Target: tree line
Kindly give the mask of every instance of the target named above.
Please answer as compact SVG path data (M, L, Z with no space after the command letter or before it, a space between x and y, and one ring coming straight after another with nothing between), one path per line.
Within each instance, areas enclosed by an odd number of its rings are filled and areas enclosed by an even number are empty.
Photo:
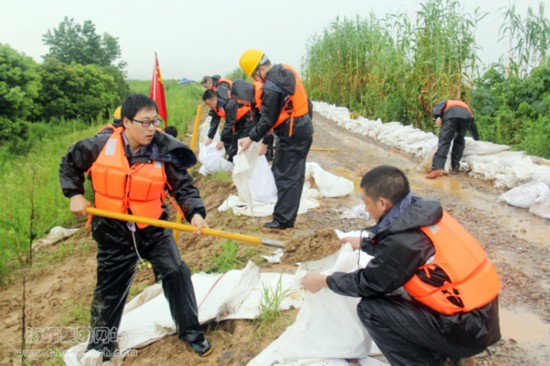
M97 34L93 23L88 20L81 24L76 23L73 19L65 17L58 27L47 31L43 36L43 42L50 48L42 63L35 62L32 58L17 51L6 44L0 44L0 154L20 154L28 151L35 137L32 132L34 125L40 122L56 125L64 125L69 120L77 119L87 124L99 119L104 120L128 93L129 88L124 78L125 61L117 61L121 56L118 39L106 33L102 35Z

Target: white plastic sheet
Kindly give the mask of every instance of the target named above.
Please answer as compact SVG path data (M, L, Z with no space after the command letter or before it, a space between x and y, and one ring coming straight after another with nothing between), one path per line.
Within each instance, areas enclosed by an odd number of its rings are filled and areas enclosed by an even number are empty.
M253 319L259 315L259 305L264 288L270 288L272 292L280 285L283 290L294 294L285 299L281 304L280 309L288 309L292 306L298 308L302 301L301 290L294 280L293 276L288 274L272 273L259 274L259 268L250 261L243 270L233 270L223 274L210 274L200 273L192 276L199 312L199 320L201 324L212 320L235 319ZM124 355L134 348L142 347L168 335L175 333L176 329L166 299L160 290L161 285L157 284L146 290L127 305L131 310L125 312L120 323L118 340L120 353ZM100 353L93 351L85 353L86 343L81 343L69 349L64 355L64 360L67 365L90 365L101 364Z
M368 355L371 349L372 341L355 312L359 299L337 295L328 289L324 289L315 294L306 292L302 306L293 325L288 328L282 335L247 364L251 366L270 365L276 364L291 365L338 365L345 359L362 359L362 364L368 365ZM354 252L350 245L346 244L336 253L321 260L301 264L295 276L298 283L308 271L317 271L328 275L335 272L351 272L358 268L358 259L359 251ZM366 265L370 257L363 252L360 266ZM339 236L358 236L358 232L345 234L341 232L337 232ZM372 365L383 364L372 360Z
M265 157L255 160L257 155L257 149L255 154L241 154L240 158L235 161L235 169L233 174L234 182L239 192L239 196L230 195L217 210L221 211L232 209L234 214L256 217L264 217L272 215L276 200L276 188L272 173L267 164ZM302 193L298 214L302 214L319 206L318 198L323 197L342 197L352 193L354 188L353 182L325 171L316 163L306 163L306 177ZM309 187L308 176L313 178L319 190ZM251 177L250 173L254 166L256 170Z
M198 172L204 175L208 175L214 173L218 171L231 171L233 168L233 164L224 158L225 153L225 149L217 150L214 142L207 146L203 144L199 144L199 153L198 160L202 165Z
M312 177L322 197L344 197L352 193L354 189L354 185L352 181L349 180L330 173L322 169L318 163L310 162L312 163L306 163L305 181L308 182L309 178Z

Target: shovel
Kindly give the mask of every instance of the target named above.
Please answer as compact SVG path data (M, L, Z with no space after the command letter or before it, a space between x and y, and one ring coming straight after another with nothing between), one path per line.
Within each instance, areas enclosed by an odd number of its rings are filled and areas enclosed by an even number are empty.
M113 212L91 207L86 209L89 214L124 221L139 223L148 225L158 227L182 231L193 233L197 231L196 227L192 225L173 222L126 214ZM229 232L207 228L201 228L201 234L239 241L252 244L261 244L269 247L284 248L284 243L277 240L262 238L254 236Z

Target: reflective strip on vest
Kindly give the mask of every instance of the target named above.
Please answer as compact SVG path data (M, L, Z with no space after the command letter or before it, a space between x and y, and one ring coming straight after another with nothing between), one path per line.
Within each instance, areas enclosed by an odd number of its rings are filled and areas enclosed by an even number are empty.
M460 107L466 109L473 117L474 113L473 112L468 105L464 102L460 100L455 100L451 99L446 101L445 108L443 109L443 113L448 109L452 107Z
M164 200L165 193L164 189L167 184L163 162L139 163L130 167L127 157L125 156L123 139L120 132L116 131L112 134L96 160L90 169L94 194L94 206L100 209L127 214L130 210L134 215L158 219L163 213L162 204ZM149 225L137 224L140 229Z
M454 219L445 211L440 221L436 225L420 228L426 234L435 247L435 256L430 263L420 267L418 271L428 271L438 265L452 281L440 287L435 287L425 282L416 274L404 285L405 290L418 301L438 312L449 315L461 312L467 312L486 305L496 297L502 286L495 269L487 257L486 252L475 238L469 233Z

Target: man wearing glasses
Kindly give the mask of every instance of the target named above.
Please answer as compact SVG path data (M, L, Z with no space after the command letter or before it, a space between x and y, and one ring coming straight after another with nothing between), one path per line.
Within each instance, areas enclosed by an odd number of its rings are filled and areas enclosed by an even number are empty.
M193 180L187 170L196 163L196 156L186 145L166 134L155 132L159 124L156 102L143 95L135 94L127 97L122 105L122 130L85 139L70 147L61 161L59 172L61 185L64 195L70 199L70 211L77 216L87 216L86 208L91 205L83 195L85 174L92 180L95 207L110 211L148 217L155 219L168 219L168 212L163 203L166 188L175 199L189 221L200 230L208 225L204 219L206 211L198 190L193 184ZM199 326L197 306L189 268L182 260L170 230L94 216L91 220L93 237L98 245L97 283L91 308L91 333L87 349L103 352L103 360L109 360L117 350L116 340L125 302L133 279L138 259L147 259L161 278L164 292L180 339L188 344L199 356L207 356L211 351L211 347Z
M261 50L249 49L243 53L239 62L242 69L247 76L263 82L260 107L261 117L251 130L248 137L241 139L239 143L243 151L248 149L253 141L257 142L272 132L277 139L275 155L273 159L272 169L278 192L277 197L277 202L274 209L272 221L264 224L266 228L279 230L293 227L297 216L305 177L306 160L312 142L313 128L311 117L311 105L301 80L296 71L288 65L280 64L272 65L267 56Z

